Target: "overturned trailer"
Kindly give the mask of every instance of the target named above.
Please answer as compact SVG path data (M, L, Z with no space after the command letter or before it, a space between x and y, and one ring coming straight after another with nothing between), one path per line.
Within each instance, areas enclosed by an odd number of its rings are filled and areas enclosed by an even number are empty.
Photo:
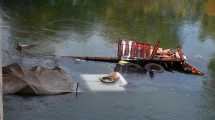
M195 74L199 75L203 75L205 74L195 67L187 63L187 58L184 54L181 48L179 47L176 49L168 49L160 48L160 42L158 41L153 45L148 43L132 41L122 40L118 43L118 50L117 57L121 59L119 60L123 60L138 64L140 64L144 65L148 63L157 63L161 65L166 69L175 69L183 72Z
M149 63L155 63L161 65L167 70L172 69L187 73L189 73L199 75L204 75L204 73L202 72L197 68L191 65L186 61L187 57L184 54L181 48L179 47L176 49L165 49L160 47L160 42L158 41L154 44L155 45L144 42L140 42L128 40L121 40L118 42L118 46L117 57L85 57L71 56L71 57L80 59L98 61L109 62L113 62L117 63L120 61L127 61L127 62L141 65L145 65Z

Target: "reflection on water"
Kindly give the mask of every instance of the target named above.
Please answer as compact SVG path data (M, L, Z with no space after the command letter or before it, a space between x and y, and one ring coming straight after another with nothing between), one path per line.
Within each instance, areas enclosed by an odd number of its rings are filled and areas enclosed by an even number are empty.
M79 102L75 99L65 96L64 100L57 100L62 106L56 105L52 105L48 108L41 107L42 111L51 110L50 115L60 110L67 111L63 115L69 118L73 115L80 119L80 113L76 112L87 112L79 108L81 103L91 108L95 107L94 111L105 116L109 116L109 113L95 111L101 107L89 105L91 103L94 105L93 101L108 99L114 101L117 96L122 96L122 103L110 106L102 106L109 108L108 110L115 108L115 106L121 106L124 114L127 114L127 119L134 117L139 120L138 115L147 119L181 119L182 115L186 119L211 119L215 118L215 111L214 96L209 89L209 92L202 83L203 79L208 81L207 85L211 86L215 86L215 62L214 58L215 50L215 4L214 0L182 0L178 1L160 0L137 0L133 1L129 0L90 0L39 0L35 1L23 0L21 2L17 0L11 1L0 1L4 23L1 27L4 34L4 48L11 49L12 45L17 42L36 43L38 46L29 50L29 53L53 54L58 55L105 56L115 56L116 50L116 41L122 38L145 41L153 43L157 40L161 40L161 47L167 47L174 48L179 45L183 47L185 54L189 57L189 62L200 68L207 74L204 78L195 76L176 73L168 73L158 74L151 80L148 75L134 74L123 74L130 82L132 86L127 88L132 91L125 95L120 93L108 94L109 97L102 99L105 95L87 93L81 97ZM108 64L84 62L73 65L68 61L62 59L59 63L76 77L83 73L101 73L113 71L114 67L106 67ZM6 97L6 111L6 118L12 119L18 110L11 106L20 103L30 106L35 106L31 104L38 104L42 106L42 103L37 103L38 99L27 100L17 97ZM30 113L36 118L37 114L33 114L33 111L39 111L39 109L26 110L24 106L23 113L19 113L21 118L28 119L27 117L23 117L24 113ZM91 96L96 98L89 98L93 102L88 103L82 99ZM67 102L71 102L71 107L75 107L77 111L67 107ZM97 119L102 118L99 114L96 118L88 114L88 118ZM48 98L39 98L43 103L46 99L50 100L49 96ZM121 110L121 108L114 111L118 114ZM132 113L125 109L133 109ZM139 115L144 111L145 115ZM168 115L162 112L170 112ZM49 116L43 115L44 119ZM166 103L163 101L168 101L170 105ZM128 99L128 96L135 99ZM3 59L7 61L7 56ZM114 112L113 116L118 116ZM9 99L18 99L18 101ZM113 117L114 120L119 118ZM168 108L164 111L163 108ZM28 103L22 103L23 101Z

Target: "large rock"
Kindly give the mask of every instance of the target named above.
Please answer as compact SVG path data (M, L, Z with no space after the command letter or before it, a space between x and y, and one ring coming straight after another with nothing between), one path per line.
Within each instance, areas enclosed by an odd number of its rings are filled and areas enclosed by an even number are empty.
M47 95L60 94L65 93L72 92L75 90L74 88L76 84L71 79L65 72L65 71L58 67L51 69L46 68L37 66L32 68L33 69L26 69L21 66L18 64L12 64L5 67L3 67L3 88L4 94L16 94L35 95Z

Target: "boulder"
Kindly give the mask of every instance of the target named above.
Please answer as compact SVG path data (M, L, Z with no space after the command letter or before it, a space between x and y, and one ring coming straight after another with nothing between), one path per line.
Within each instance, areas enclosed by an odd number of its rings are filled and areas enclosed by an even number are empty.
M71 77L66 74L64 70L58 67L52 68L53 69L37 66L33 67L30 69L26 69L21 66L18 64L13 64L3 67L3 88L4 94L13 94L32 95L49 95L67 93L75 91L75 88L76 82L71 79Z

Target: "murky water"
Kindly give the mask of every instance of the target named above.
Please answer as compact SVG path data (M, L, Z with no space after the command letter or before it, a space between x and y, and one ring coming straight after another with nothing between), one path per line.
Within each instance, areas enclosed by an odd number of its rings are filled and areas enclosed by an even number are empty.
M24 42L37 44L37 46L27 51L32 54L47 54L60 56L65 55L96 56L116 56L116 41L122 38L144 41L153 43L157 40L161 40L161 47L174 48L180 44L183 48L185 53L188 57L190 63L196 66L206 73L206 76L202 77L175 72L167 72L156 74L152 80L148 74L126 73L123 74L129 83L125 92L100 92L98 91L82 93L77 97L71 94L57 96L33 97L4 96L4 112L6 120L12 120L16 119L23 120L35 119L46 120L61 120L74 119L105 120L114 119L131 120L129 119L140 120L144 119L149 120L180 120L184 119L195 120L215 120L215 96L214 92L215 82L215 4L214 0L182 0L178 1L160 0L137 0L133 1L125 0L90 0L52 0L22 1L14 0L13 2L9 1L1 1L1 14L3 21L1 28L1 32L3 32L3 47L13 49L13 45L17 42ZM70 60L58 58L58 64L61 66L76 79L78 80L82 74L100 74L112 72L116 65L107 63L85 62L74 62ZM2 62L8 63L12 62L6 56Z

